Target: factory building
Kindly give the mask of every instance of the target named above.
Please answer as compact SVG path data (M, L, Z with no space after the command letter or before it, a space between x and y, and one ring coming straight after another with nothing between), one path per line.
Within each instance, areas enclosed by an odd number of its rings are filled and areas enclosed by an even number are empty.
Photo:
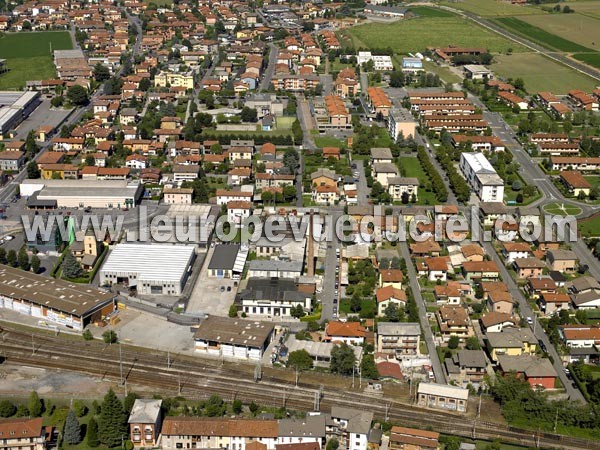
M13 130L34 111L41 102L39 92L31 91L22 92L14 91L0 91L0 134L4 135L11 130Z
M99 321L114 312L116 295L97 289L87 285L81 285L58 279L49 278L4 265L0 265L0 308L8 309L80 331L90 323Z
M150 244L129 243L125 244L119 244L112 250L100 271L100 285L111 285L119 284L136 289L139 295L169 295L178 296L182 294L187 279L191 272L195 256L195 247L190 245L160 244L154 243Z
M59 180L25 179L20 185L20 192L22 196L27 197L27 207L34 209L43 209L60 207L73 208L87 207L98 208L130 208L135 206L141 198L144 189L142 183L123 180L101 180L79 179Z

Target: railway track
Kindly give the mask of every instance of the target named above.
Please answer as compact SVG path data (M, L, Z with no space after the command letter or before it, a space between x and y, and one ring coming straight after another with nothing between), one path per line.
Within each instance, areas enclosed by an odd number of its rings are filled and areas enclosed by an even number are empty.
M122 345L120 358L118 345L109 346L98 342L72 341L59 337L35 333L32 342L32 334L5 327L1 335L0 348L1 356L11 363L83 373L119 382L123 380L129 385L137 385L151 387L168 395L180 395L193 399L205 399L215 393L227 400L239 399L245 402L256 401L260 404L302 411L314 410L317 401L321 410L328 410L334 405L354 408L358 405L373 412L376 418L392 420L405 426L423 427L429 426L440 432L466 437L491 440L498 439L506 442L528 446L540 446L552 448L587 449L600 449L600 442L546 433L539 433L480 421L454 413L429 410L400 402L332 388L320 389L314 386L301 384L295 387L284 381L271 377L257 383L247 372L223 367L217 362L179 356L167 367L167 356L165 352L137 350L133 347Z

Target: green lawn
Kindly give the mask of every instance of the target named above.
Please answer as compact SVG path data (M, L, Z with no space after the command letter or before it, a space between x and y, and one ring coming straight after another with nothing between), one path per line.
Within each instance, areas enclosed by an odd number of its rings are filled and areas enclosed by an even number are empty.
M31 80L47 79L55 77L56 73L51 54L51 49L72 49L72 42L68 32L24 32L20 33L9 33L0 37L0 56L7 60L8 72L0 75L0 90L15 89L25 88L26 81Z
M492 52L506 52L510 47L516 52L525 51L523 47L508 40L497 34L480 27L469 20L456 16L448 17L419 17L386 24L367 24L354 27L350 29L351 35L355 38L354 43L356 47L358 41L373 49L391 47L395 53L405 54L411 52L422 51L429 47L444 47L449 45L483 47L487 48Z
M525 83L525 88L531 93L536 93L542 91L549 91L559 94L566 94L569 90L576 89L580 89L589 92L595 88L596 82L591 78L553 61L537 53L520 53L522 54L504 55L496 55L491 68L497 75L507 78L522 78Z
M314 141L316 146L321 148L326 147L338 147L340 148L344 146L344 142L341 140L331 136L324 135L322 136L315 136Z
M584 176L584 177L592 186L597 187L595 186L600 186L600 176L598 175L590 175L588 176Z
M600 236L600 214L599 216L593 217L589 219L579 220L578 223L578 229L581 236L588 237L596 237Z
M462 80L458 75L453 72L447 67L443 67L439 65L432 61L427 61L423 60L423 66L426 71L434 73L438 75L440 79L447 83L460 83Z
M423 169L419 161L416 157L399 157L399 165L404 175L402 176L414 177L418 178L421 183L428 183L429 178ZM438 203L434 192L427 192L424 188L420 187L418 191L418 200L416 204L421 205L434 205Z
M580 208L576 206L555 202L544 206L544 211L549 214L565 216L570 215L577 215L582 212Z
M495 22L501 26L509 30L517 33L532 41L549 48L565 52L589 52L593 50L540 28L522 20L513 17L497 18ZM552 23L551 15L547 20L548 23Z
M291 130L293 124L296 119L296 117L276 117L276 123L277 129L282 130Z

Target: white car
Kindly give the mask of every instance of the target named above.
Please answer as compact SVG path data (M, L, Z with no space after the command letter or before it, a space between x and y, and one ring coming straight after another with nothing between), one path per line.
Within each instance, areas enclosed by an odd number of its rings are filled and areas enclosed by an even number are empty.
M526 319L528 323L528 324L532 325L533 323L533 319L531 317L527 317Z

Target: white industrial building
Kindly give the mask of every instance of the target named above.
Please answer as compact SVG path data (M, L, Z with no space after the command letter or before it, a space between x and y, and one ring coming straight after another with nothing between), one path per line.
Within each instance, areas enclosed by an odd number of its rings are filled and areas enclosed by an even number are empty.
M374 70L379 71L391 71L394 69L392 60L390 55L372 55L372 53L368 51L363 51L359 52L358 51L357 62L359 66L370 61L373 61L374 65Z
M504 182L484 155L483 153L461 153L460 166L462 172L472 189L478 196L482 202L503 202L504 198Z
M171 295L176 296L181 295L188 277L191 272L195 254L194 246L189 245L125 243L117 245L110 253L100 272L100 285L111 285L120 284L136 288L139 295Z
M84 179L62 180L25 179L20 185L20 194L28 199L27 206L31 208L63 207L70 208L88 207L99 208L129 208L135 206L141 197L144 189L142 184L138 181L116 180L96 180Z
M31 91L22 92L16 91L0 91L0 134L4 134L15 128L34 111L41 102L39 92Z

